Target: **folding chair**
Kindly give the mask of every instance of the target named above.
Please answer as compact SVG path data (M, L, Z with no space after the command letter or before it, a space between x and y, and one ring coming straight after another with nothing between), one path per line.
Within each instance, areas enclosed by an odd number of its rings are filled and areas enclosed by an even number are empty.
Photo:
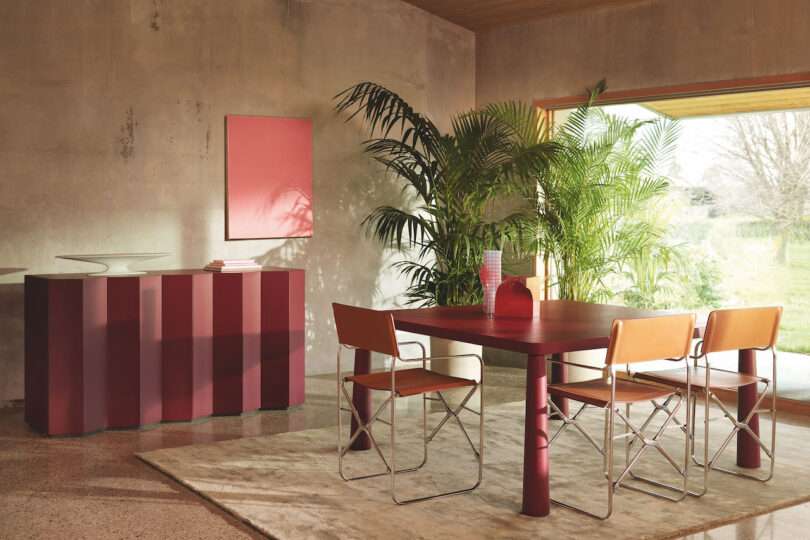
M343 480L348 481L390 475L391 498L399 505L468 492L477 488L482 481L484 428L483 399L483 362L480 356L472 354L428 358L420 342L397 343L393 318L389 312L379 311L333 303L333 309L338 336L339 346L337 355L338 459L339 474ZM396 478L398 474L417 471L427 463L428 445L451 418L459 426L478 462L478 474L476 482L471 487L402 500L396 495ZM422 396L423 457L421 463L415 467L396 469L396 400L418 395ZM385 471L360 476L348 477L344 474L343 461L349 449L361 434L365 434L385 466ZM343 376L341 372L341 352L343 348L374 351L391 357L390 370L360 375ZM441 374L427 369L427 362L436 359L465 358L476 358L481 366L481 382ZM367 389L388 392L388 396L366 422L362 420L346 388L346 383L363 386ZM390 456L387 460L375 438L373 428L375 421L390 425L391 443ZM479 441L476 447L459 417L463 410L479 415ZM428 433L426 401L436 401L443 404L446 416ZM453 389L467 387L471 389L455 408L451 407L442 392ZM351 412L357 426L344 447L343 440L342 412ZM422 357L407 359L401 357L399 346L418 345L422 351ZM466 406L477 390L480 392L480 410L476 411ZM421 363L421 367L397 370L398 362L407 363ZM386 407L390 407L390 422L380 418ZM349 404L349 408L343 408L342 397ZM428 397L433 392L437 397Z
M602 372L602 378L580 382L548 385L548 393L553 396L568 398L583 404L571 417L563 414L552 400L547 401L563 423L549 441L549 446L571 425L603 456L603 469L608 483L607 508L606 514L598 514L565 502L552 498L552 502L595 518L606 519L612 514L614 493L620 486L677 502L686 497L687 490L689 455L689 438L685 436L683 466L679 465L661 444L661 438L683 402L683 396L679 390L618 378L613 366L626 363L628 372L631 363L665 359L684 362L684 373L688 368L688 358L694 327L695 315L674 315L654 318L619 320L613 322L605 366L600 368L566 362L572 365ZM623 484L644 453L651 448L656 449L670 464L684 481L679 497L671 497L636 486ZM651 437L644 433L649 421L639 428L630 422L629 405L633 403L651 401L658 411L658 400L665 399L666 408L675 397L677 402L662 424ZM579 423L578 418L588 406L605 409L604 442L602 448ZM631 442L627 442L628 454L626 466L614 482L613 477L614 441L620 437L637 441L642 445L632 457L628 456ZM614 436L615 416L625 424L624 435ZM628 407L626 415L621 410L622 403ZM689 403L688 385L686 391L686 402ZM687 418L690 413L687 406Z
M693 462L704 470L703 487L699 492L689 492L695 496L703 496L708 490L710 469L767 483L773 477L775 463L776 421L776 364L777 356L775 348L782 311L781 307L752 308L716 310L709 315L703 341L695 346L694 366L690 368L691 388L691 420L681 427L689 433L691 441L691 454ZM719 467L716 462L733 438L743 430L756 440L770 461L769 471L765 477ZM710 367L709 354L740 349L771 350L773 371L771 379ZM764 388L757 395L755 405L744 419L739 419L731 413L715 392L719 389L737 391L746 385L764 383ZM681 371L667 370L635 374L637 379L683 388L689 384ZM715 452L709 458L709 422L726 417L734 427ZM697 400L700 393L704 398L704 453L702 463L695 455L695 417ZM771 444L769 448L748 425L754 414L771 414ZM710 418L710 405L712 401L723 413L722 417ZM771 406L768 410L759 408L771 390Z

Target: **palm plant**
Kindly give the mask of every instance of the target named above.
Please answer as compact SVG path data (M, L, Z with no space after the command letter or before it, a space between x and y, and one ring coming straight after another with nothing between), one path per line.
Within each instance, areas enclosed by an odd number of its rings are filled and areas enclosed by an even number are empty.
M664 243L645 247L627 261L623 275L631 283L622 293L624 304L629 306L647 309L666 309L675 307L680 289L680 273L681 263L685 260L677 246L670 246Z
M537 207L537 248L551 257L559 298L584 301L605 301L613 295L608 278L618 275L627 263L645 255L661 240L663 230L644 216L645 207L668 192L668 181L662 173L676 145L677 125L669 120L636 121L619 118L592 107L593 100L605 87L600 83L587 104L574 111L552 136L559 149L550 167L537 175L539 192L534 200Z
M358 116L366 122L373 138L365 142L365 151L403 182L404 204L397 206L380 206L364 219L363 227L386 246L400 250L413 250L414 258L395 263L400 272L411 280L406 295L409 303L425 305L466 305L480 302L482 293L478 275L484 249L501 249L506 241L522 246L521 236L525 233L526 213L521 209L493 216L491 204L494 199L516 191L528 170L545 170L556 145L535 139L530 145L517 137L512 126L497 116L483 111L470 111L452 118L450 133L444 134L425 116L417 112L397 94L375 83L363 81L336 96L338 112L347 112L350 118Z

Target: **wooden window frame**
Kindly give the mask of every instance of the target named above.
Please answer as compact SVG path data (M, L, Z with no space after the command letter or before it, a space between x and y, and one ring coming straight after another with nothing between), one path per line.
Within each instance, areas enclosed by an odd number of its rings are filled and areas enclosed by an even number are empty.
M810 72L714 81L668 86L604 92L597 100L597 105L609 105L634 103L691 97L707 96L768 90L775 90L806 87L810 86ZM574 108L587 102L587 95L583 94L579 95L534 100L534 105L546 112L548 120L553 120L553 112L557 110Z

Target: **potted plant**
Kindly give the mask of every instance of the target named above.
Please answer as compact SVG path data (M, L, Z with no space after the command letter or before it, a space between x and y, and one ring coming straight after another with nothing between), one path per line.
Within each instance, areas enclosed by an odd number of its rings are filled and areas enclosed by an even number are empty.
M479 273L484 249L501 249L506 241L521 245L519 239L526 229L526 208L498 211L493 203L495 199L518 191L521 179L525 179L527 171L537 171L547 167L555 145L535 139L530 145L516 137L513 126L497 115L484 111L470 111L452 117L449 133L442 133L430 119L416 111L397 94L375 83L362 82L337 95L336 110L365 121L373 138L364 143L366 152L403 183L404 204L396 206L380 206L364 219L363 226L386 247L409 253L412 257L396 263L396 268L411 281L405 295L409 304L446 306L478 304L483 295ZM458 353L459 346L450 346L442 340L432 340L432 354ZM437 367L442 370L462 374L451 366ZM480 355L480 346L474 349Z
M668 120L638 121L619 118L592 106L594 100L605 87L600 83L587 103L570 114L564 123L556 129L552 138L559 147L551 166L537 173L538 193L534 200L536 204L537 249L549 258L558 299L603 303L615 295L611 281L621 274L626 264L652 252L662 239L663 231L644 210L667 193L669 182L663 173L676 146L677 124ZM570 359L575 362L601 365L603 354L583 352ZM572 370L571 379L576 380L588 374Z

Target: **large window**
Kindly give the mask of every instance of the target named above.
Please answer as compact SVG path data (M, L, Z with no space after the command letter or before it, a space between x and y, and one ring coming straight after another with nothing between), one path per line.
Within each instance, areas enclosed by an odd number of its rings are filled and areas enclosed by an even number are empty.
M670 194L658 210L659 219L667 224L666 250L654 258L652 267L628 268L624 276L616 280L616 302L645 307L705 310L721 306L780 305L785 306L780 338L779 394L788 398L810 400L810 108L810 93L805 89L787 90L603 106L605 113L636 119L653 119L663 115L678 123L679 132L677 149L669 166ZM770 371L770 358L763 355L758 365L762 375ZM736 355L729 354L719 361L736 368Z

